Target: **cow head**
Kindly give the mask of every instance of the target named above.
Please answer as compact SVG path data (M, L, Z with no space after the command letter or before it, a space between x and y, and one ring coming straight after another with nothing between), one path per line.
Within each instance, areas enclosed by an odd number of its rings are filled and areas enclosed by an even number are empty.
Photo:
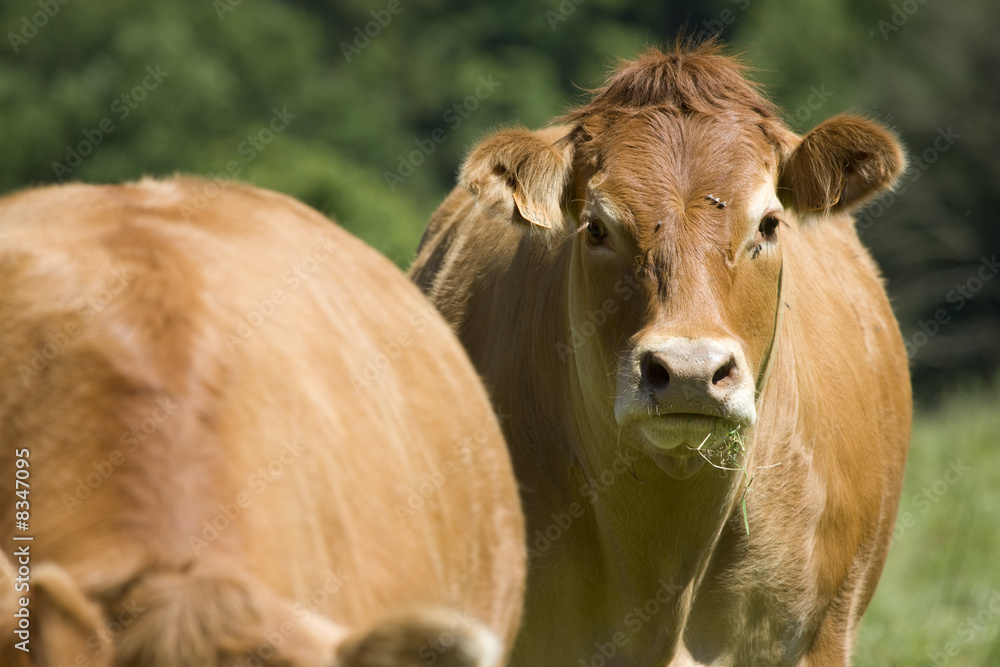
M845 114L829 119L801 138L786 128L765 98L744 78L739 64L711 46L690 52L650 53L621 65L590 103L564 117L565 126L534 133L515 129L491 136L473 151L463 168L461 180L477 197L480 205L539 234L560 236L569 244L569 338L587 416L617 433L617 441L635 446L652 456L664 471L680 479L694 473L704 460L693 450L709 451L749 431L757 419L757 404L775 349L782 307L783 236L796 226L831 224L836 213L852 210L894 182L904 167L904 156L890 132L865 119Z

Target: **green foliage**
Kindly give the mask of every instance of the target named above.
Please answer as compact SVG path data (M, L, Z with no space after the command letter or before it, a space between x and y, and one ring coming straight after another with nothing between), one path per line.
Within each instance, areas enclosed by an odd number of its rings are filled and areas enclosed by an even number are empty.
M1000 5L984 0L952 4L925 1L725 0L642 3L626 0L514 0L506 4L395 0L217 0L195 3L167 0L156 3L20 0L0 5L5 46L0 49L0 127L4 128L4 159L0 164L0 193L63 179L110 182L183 172L217 176L234 164L240 179L283 191L316 207L405 267L412 257L427 218L451 187L464 154L486 132L505 125L541 126L568 109L601 81L617 59L671 40L683 26L696 39L719 33L745 54L795 130L802 131L844 109L873 115L896 127L918 165L902 182L907 191L884 198L861 214L864 236L885 271L905 337L912 346L915 378L922 396L932 397L960 372L986 372L1000 363L1000 280L984 283L969 299L955 294L1000 247L1000 228L995 224L1000 175L995 109L1000 108L1000 44L991 34L1000 17ZM294 116L278 134L267 135L275 108ZM933 152L942 128L960 136L943 151ZM157 82L149 71L165 73Z
M995 465L1000 421L1000 378L990 387L966 388L956 393L940 408L917 413L894 539L879 587L862 622L854 664L860 667L933 665L932 653L939 664L968 667L1000 664L1000 530L996 517L1000 516L1000 467Z

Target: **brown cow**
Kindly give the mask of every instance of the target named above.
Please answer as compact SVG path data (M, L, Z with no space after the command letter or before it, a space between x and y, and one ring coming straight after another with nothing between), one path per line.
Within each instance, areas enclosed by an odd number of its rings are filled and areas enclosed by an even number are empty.
M23 192L0 201L0 490L3 586L0 602L0 664L181 667L185 666L496 665L514 641L523 600L524 529L514 477L499 425L470 362L445 322L397 268L313 210L285 196L253 188L179 179L111 187L72 185Z
M801 138L789 130L731 57L710 46L651 53L622 64L590 101L544 132L508 129L487 138L473 150L461 170L460 184L431 219L411 275L451 323L486 381L498 412L512 416L505 426L528 520L529 573L526 612L513 665L847 665L856 631L883 567L898 502L912 416L907 357L876 266L857 238L850 212L893 184L906 162L894 136L873 122L847 114L831 118Z

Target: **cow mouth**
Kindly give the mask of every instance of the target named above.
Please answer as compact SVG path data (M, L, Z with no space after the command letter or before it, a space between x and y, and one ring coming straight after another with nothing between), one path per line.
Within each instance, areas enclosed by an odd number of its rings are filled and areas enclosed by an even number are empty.
M743 427L722 417L693 413L675 413L659 415L634 424L642 439L642 447L660 469L675 479L686 479L694 475L707 463L719 457L719 452L727 448L742 435Z
M693 413L674 413L661 415L636 423L637 427L649 444L661 451L668 451L675 456L696 456L700 450L711 450L726 442L733 434L741 431L740 426L722 417Z

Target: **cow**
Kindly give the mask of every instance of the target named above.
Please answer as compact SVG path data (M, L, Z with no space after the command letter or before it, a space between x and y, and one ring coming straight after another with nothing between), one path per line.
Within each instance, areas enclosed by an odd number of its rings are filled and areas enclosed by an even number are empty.
M878 269L856 234L851 213L894 184L907 162L897 139L883 125L855 115L835 115L800 137L789 129L737 59L715 43L654 49L621 63L590 99L542 130L501 129L474 146L460 170L460 183L431 217L410 275L453 326L484 380L504 424L527 520L529 571L523 623L511 665L848 665L858 624L877 584L891 537L908 446L912 406L906 353Z
M487 395L460 344L440 316L397 267L312 209L282 194L233 183L177 177L113 186L70 184L23 191L0 200L0 504L3 508L0 608L0 664L87 667L325 666L498 665L506 658L520 622L526 564L523 517L509 455Z

